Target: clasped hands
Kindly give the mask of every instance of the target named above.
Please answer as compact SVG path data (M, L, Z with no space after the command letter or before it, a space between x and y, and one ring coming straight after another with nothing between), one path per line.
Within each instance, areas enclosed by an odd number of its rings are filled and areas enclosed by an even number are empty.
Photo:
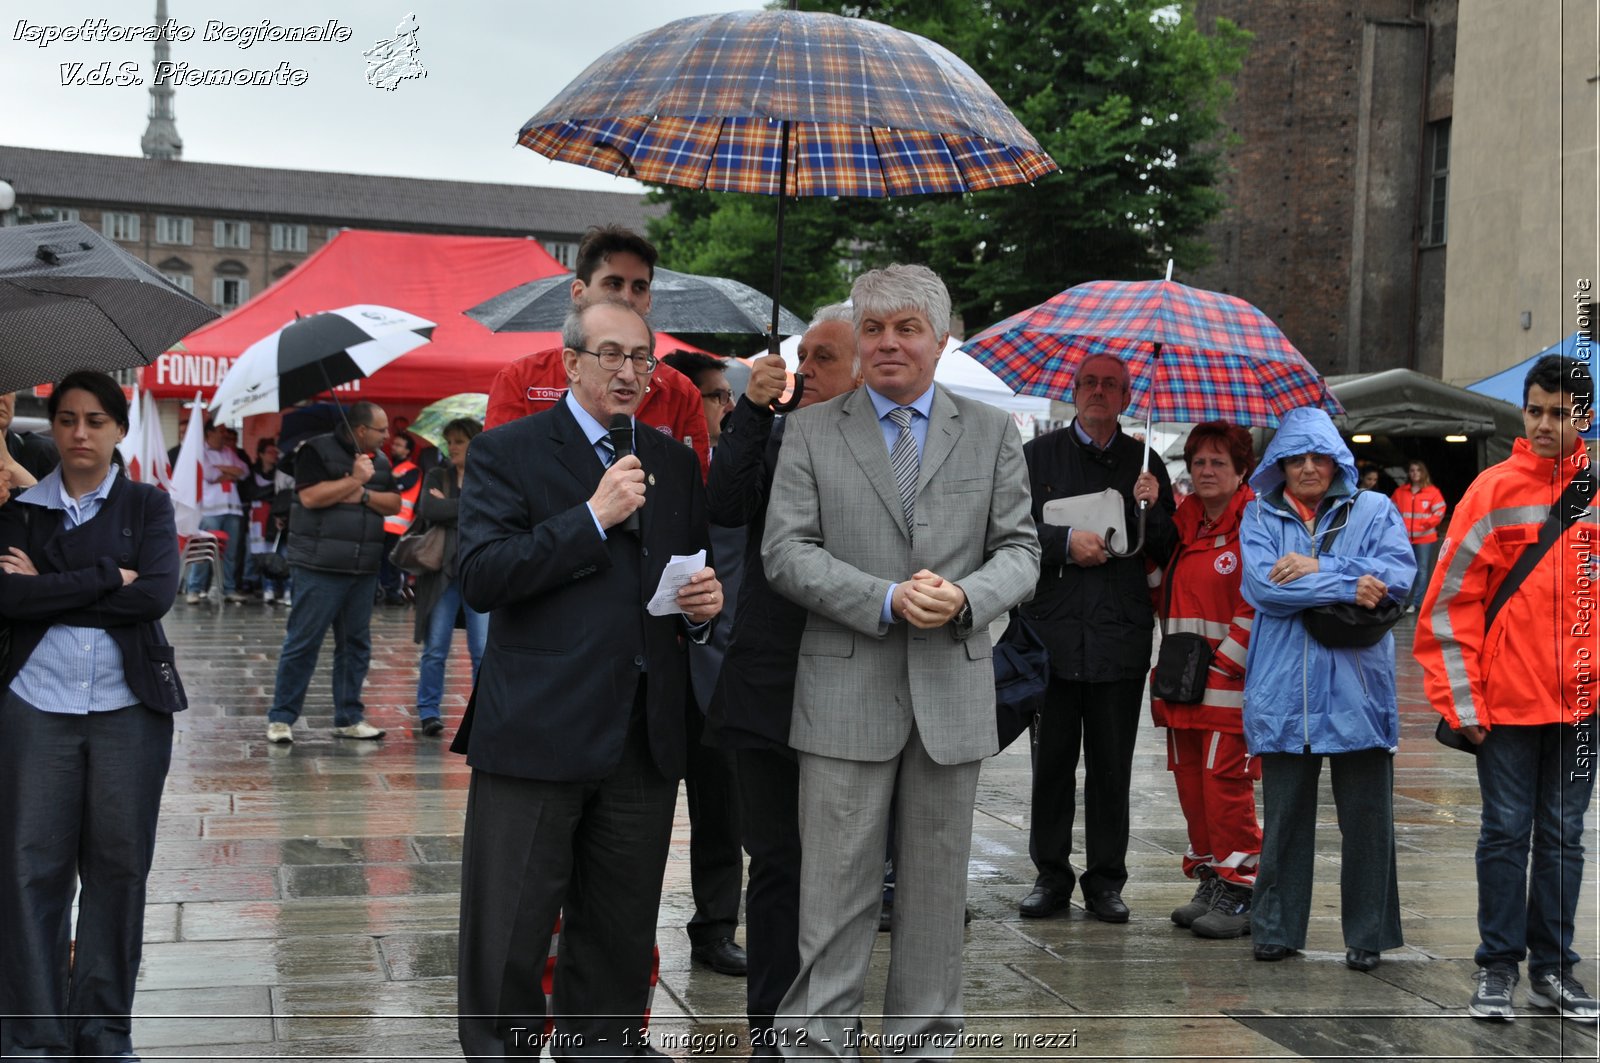
M1303 554L1291 552L1280 557L1269 571L1268 578L1275 585L1284 585L1321 569L1317 559ZM1386 583L1371 574L1363 574L1358 579L1354 596L1354 604L1366 608L1376 608L1387 594L1388 590Z
M940 627L952 620L967 603L966 595L958 585L925 568L913 574L911 579L896 584L891 601L891 612L919 629L930 630Z

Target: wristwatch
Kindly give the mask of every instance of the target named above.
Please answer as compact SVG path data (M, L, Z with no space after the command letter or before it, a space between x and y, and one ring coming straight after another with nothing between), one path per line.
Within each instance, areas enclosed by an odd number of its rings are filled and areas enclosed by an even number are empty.
M953 620L953 624L958 628L969 627L972 625L973 616L970 601L963 603L961 610L957 613Z
M361 494L360 504L364 506L368 504L370 497L370 490L364 487Z

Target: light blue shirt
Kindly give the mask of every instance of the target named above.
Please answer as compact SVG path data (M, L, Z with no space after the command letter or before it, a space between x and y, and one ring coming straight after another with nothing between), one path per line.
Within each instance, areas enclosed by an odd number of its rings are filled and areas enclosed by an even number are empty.
M120 648L104 629L55 624L49 628L11 684L11 692L26 703L47 712L78 715L124 708L140 701L127 684ZM70 531L92 520L99 512L120 471L114 464L101 484L80 499L73 499L63 485L59 467L12 501L63 511L62 531Z
M581 406L569 390L563 399L572 414L594 450L603 468L608 466L610 455L600 441L609 437L609 429L602 425ZM609 538L590 504L586 502L597 530L602 540ZM633 421L633 427L637 432L637 422Z
M878 418L888 452L892 454L901 429L888 415L902 405L881 395L869 387L863 386ZM934 388L932 384L922 395L908 404L915 413L911 419L910 429L917 446L919 462L924 451L929 427ZM884 628L898 621L892 612L892 597L899 583L891 583L884 600L880 615L880 623Z

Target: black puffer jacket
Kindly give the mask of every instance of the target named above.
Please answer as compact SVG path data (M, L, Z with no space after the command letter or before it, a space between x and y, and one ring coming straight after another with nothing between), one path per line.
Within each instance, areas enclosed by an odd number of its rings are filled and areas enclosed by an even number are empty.
M1042 507L1046 501L1115 488L1126 499L1126 519L1130 537L1136 536L1136 509L1131 497L1143 456L1144 445L1119 431L1105 452L1081 443L1074 425L1035 438L1024 446L1033 497L1033 511L1042 550L1040 580L1034 597L1021 608L1048 647L1053 674L1073 681L1104 682L1142 677L1149 670L1155 617L1145 559L1163 568L1176 542L1170 481L1158 456L1150 464L1161 485L1158 502L1148 512L1143 556L1110 559L1103 565L1081 569L1067 558L1067 529L1044 524Z

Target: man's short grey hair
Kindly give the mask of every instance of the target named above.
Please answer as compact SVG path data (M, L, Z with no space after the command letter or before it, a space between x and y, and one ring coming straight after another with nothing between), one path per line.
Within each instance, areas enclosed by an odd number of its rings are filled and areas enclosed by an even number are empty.
M924 265L894 264L887 267L862 274L854 283L851 294L855 324L858 330L866 317L883 318L895 313L911 310L922 315L937 336L948 334L950 320L951 302L947 288L937 273Z
M831 322L844 322L851 326L853 335L856 328L853 307L848 303L832 303L818 308L814 313L807 327L807 331L820 325ZM860 360L859 347L852 342L852 376L860 376Z
M587 348L587 338L584 331L583 318L588 309L600 306L610 306L625 310L639 318L647 331L650 353L654 353L656 342L656 336L648 321L633 307L623 299L615 297L609 297L572 307L563 321L561 332L563 347L577 350Z

